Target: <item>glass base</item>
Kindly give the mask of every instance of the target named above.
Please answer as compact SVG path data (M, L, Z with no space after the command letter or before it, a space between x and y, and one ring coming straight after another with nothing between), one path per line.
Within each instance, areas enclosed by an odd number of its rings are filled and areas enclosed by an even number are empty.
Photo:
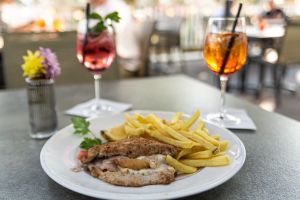
M214 124L216 124L223 127L229 126L236 125L241 123L241 119L232 115L225 113L221 118L221 114L219 113L211 113L206 116L206 119L210 122Z
M53 131L49 132L41 132L33 133L29 132L31 133L29 134L31 138L36 139L45 139L50 137L55 134L56 131Z
M102 116L106 114L111 114L116 112L116 110L113 106L103 103L98 100L94 99L91 104L86 105L86 107L82 108L82 114L86 116L93 117Z

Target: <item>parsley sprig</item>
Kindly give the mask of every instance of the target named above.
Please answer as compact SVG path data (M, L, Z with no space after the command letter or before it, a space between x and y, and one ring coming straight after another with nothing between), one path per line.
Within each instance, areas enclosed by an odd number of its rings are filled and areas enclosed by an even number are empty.
M118 13L119 12L112 12L107 15L104 17L103 17L97 13L94 12L89 15L90 20L91 19L98 20L97 24L91 28L90 27L89 32L94 33L99 33L108 28L108 26L112 26L112 22L119 22L121 18Z
M79 117L74 117L71 119L73 126L74 130L74 134L80 136L85 136L89 134L93 136L93 138L88 137L84 137L84 139L80 144L80 148L88 150L86 149L88 149L94 146L102 143L102 141L93 134L89 128L90 122L87 121L83 118Z
M78 117L73 117L71 120L73 124L74 129L74 131L75 129L74 134L83 136L89 134L87 133L91 133L91 132L88 127L89 127L90 123L91 122L86 121L84 118Z
M98 138L94 138L94 139L86 137L85 137L83 141L82 142L81 141L80 148L88 150L86 149L88 149L92 147L102 143L100 139Z

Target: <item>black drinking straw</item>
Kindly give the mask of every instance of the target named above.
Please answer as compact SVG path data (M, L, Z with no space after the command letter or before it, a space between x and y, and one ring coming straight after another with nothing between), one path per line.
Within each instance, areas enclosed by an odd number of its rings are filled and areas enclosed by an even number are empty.
M87 2L86 7L85 13L86 19L86 31L85 33L83 46L82 51L83 60L82 58L82 63L83 65L85 61L85 57L86 51L85 51L88 41L89 25L90 6L89 2L88 4Z
M221 68L219 72L219 75L222 75L224 72L226 64L227 64L228 58L230 54L232 48L234 44L235 37L233 34L228 44L228 47L225 53L224 60L223 60ZM235 31L238 19L240 15L241 10L243 5L242 3L239 3L239 6L238 11L235 17L235 19L232 29L232 31L230 32L235 33Z

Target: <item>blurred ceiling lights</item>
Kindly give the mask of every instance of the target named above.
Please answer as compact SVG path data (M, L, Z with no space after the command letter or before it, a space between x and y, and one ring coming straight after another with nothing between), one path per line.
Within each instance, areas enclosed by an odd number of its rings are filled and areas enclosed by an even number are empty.
M151 37L151 39L150 39L152 44L154 45L158 44L160 37L159 39L159 35L155 34L154 33Z
M268 62L273 64L277 62L278 58L278 54L276 50L271 48L269 48L265 50L264 56L264 60Z

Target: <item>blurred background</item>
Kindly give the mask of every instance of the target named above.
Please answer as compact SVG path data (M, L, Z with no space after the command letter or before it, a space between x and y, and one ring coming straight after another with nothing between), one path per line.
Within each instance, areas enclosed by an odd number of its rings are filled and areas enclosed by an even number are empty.
M122 27L117 32L117 51L118 55L112 67L103 74L103 79L110 80L157 76L166 76L176 74L184 74L218 88L218 78L208 69L203 57L202 51L206 25L209 17L214 16L235 16L238 1L210 0L90 0L93 9L114 10L119 11L122 19ZM300 121L299 91L300 77L300 0L249 0L244 2L242 14L246 18L248 39L248 62L241 71L231 76L228 91L233 94L256 104L266 110L278 112ZM25 84L21 69L22 57L28 49L34 50L41 46L50 48L57 53L62 69L62 74L57 80L57 85L92 83L92 78L90 74L78 61L76 57L76 34L78 22L85 17L84 10L87 0L17 0L0 0L0 89L12 89L23 88Z

